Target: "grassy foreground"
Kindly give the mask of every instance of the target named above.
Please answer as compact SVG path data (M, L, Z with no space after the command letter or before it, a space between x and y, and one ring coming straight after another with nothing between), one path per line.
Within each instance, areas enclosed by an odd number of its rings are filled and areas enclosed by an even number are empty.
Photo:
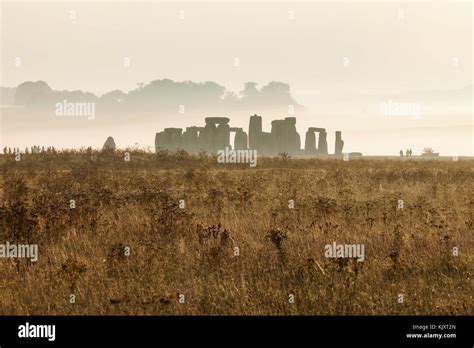
M363 159L344 161L334 158L321 159L259 158L255 169L243 164L217 164L215 157L132 151L128 162L125 153L103 154L91 151L25 155L17 162L12 155L0 155L0 242L39 244L38 262L22 259L0 258L0 314L45 315L73 314L164 315L330 315L473 314L474 214L474 161L396 160ZM365 260L361 262L348 258L325 258L325 246L334 242L365 245Z

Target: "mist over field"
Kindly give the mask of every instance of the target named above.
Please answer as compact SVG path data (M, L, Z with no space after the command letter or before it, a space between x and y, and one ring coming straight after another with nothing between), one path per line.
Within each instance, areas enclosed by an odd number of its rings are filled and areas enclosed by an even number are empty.
M447 157L455 153L465 156L473 156L473 131L469 109L469 95L472 91L472 87L462 91L447 101L430 99L420 105L418 114L398 115L383 114L381 105L392 100L372 96L366 97L360 102L352 102L321 105L317 112L298 104L289 93L276 94L273 99L267 99L253 105L243 98L222 102L219 95L214 101L201 104L197 101L189 103L187 97L180 98L175 96L172 102L162 103L162 96L158 91L156 99L150 98L150 102L144 102L108 101L107 96L90 98L95 105L94 117L80 116L56 116L55 104L65 101L88 101L83 95L78 96L73 93L59 93L47 101L41 100L41 104L28 107L22 106L7 106L2 109L2 145L23 148L32 144L44 146L54 146L58 148L74 148L87 147L100 148L107 136L112 135L120 147L124 148L128 146L153 147L155 133L169 127L204 126L204 117L215 116L225 116L230 118L232 126L248 129L248 117L256 113L263 116L264 128L270 130L272 120L290 116L297 117L297 129L303 138L307 127L326 127L329 133L328 144L334 144L334 131L343 129L348 151L360 151L367 155L396 155L400 149L413 148L418 155L425 146L433 147ZM344 122L349 112L359 120L359 124L349 124ZM335 114L334 109L342 110ZM294 109L288 114L289 107ZM181 104L184 110L179 110Z

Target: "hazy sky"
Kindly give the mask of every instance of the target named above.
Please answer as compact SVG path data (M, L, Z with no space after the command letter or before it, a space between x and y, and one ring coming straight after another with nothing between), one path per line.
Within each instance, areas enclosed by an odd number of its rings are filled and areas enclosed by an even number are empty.
M257 82L260 86L274 80L290 83L293 98L322 115L341 114L333 126L349 124L349 128L362 129L361 120L353 115L366 107L357 102L359 96L378 95L383 101L410 91L415 91L415 99L432 90L457 90L472 84L472 2L387 2L383 3L365 2L190 2L186 3L170 2L35 2L2 2L1 35L1 86L15 86L27 80L45 80L53 89L86 90L100 94L115 89L128 90L136 88L136 83L165 78L176 80L214 81L231 90L240 91L247 80ZM457 123L469 125L471 109L466 103L458 114L464 114ZM439 117L436 124L419 124L419 126L435 126L452 121L451 115ZM449 99L441 110L456 109L457 105L449 105ZM424 108L441 111L437 105ZM14 65L17 57L22 61L20 66ZM402 124L403 128L414 124Z
M114 89L130 90L139 82L162 78L199 81L212 80L239 91L247 80L263 84L275 79L291 84L295 97L309 104L313 94L342 89L365 91L460 88L472 82L472 16L470 3L370 3L216 3L92 2L82 3L70 2L2 3L2 85L15 86L23 81L44 79L55 89L82 89L100 93ZM15 66L15 57L21 57L21 68ZM234 67L234 58L239 58L240 67ZM130 67L124 67L124 60L129 57ZM453 59L457 59L458 67L453 69ZM349 66L344 67L345 56Z

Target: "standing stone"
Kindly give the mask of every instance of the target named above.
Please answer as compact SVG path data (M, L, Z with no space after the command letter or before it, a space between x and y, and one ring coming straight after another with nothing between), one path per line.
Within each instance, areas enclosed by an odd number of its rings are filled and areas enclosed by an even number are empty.
M198 137L197 141L198 147L198 152L205 151L205 149L206 143L205 145L206 140L204 134L205 136L205 130L204 132L205 127L196 127L196 129L198 132Z
M205 152L212 153L214 152L214 145L215 141L216 127L215 123L206 123L205 127L203 129L199 134L200 144Z
M206 117L204 122L206 122L203 133L203 140L205 151L212 153L218 150L223 149L230 145L230 127L228 124L231 119L224 117Z
M103 146L102 152L103 151L115 151L116 149L116 145L114 140L113 137L109 136L105 142Z
M183 133L182 138L182 143L183 149L189 153L194 153L198 152L199 147L198 146L198 127L187 127L185 132Z
M286 151L287 145L287 139L286 135L284 131L284 120L274 120L272 121L271 122L271 134L274 139L275 139L276 145L276 152L278 153L282 153Z
M305 152L311 154L311 153L324 154L328 154L327 138L327 134L325 128L321 128L309 127L306 134L305 147ZM315 144L316 140L315 133L318 132L318 145Z
M226 123L221 123L217 126L216 131L214 145L215 146L215 150L222 150L229 146L230 146L230 126Z
M155 136L155 152L159 152L160 150L164 149L163 142L163 132L157 132Z
M318 146L318 153L321 154L327 155L328 153L327 134L325 130L319 133Z
M276 143L276 152L279 153L287 152L288 153L297 153L300 149L301 144L300 141L300 137L296 130L296 117L288 117L283 120L275 120L271 122L272 126L271 133L275 139Z
M247 135L243 130L242 128L238 128L235 133L234 144L234 149L239 150L243 150L247 149Z
M285 132L287 139L287 152L292 153L296 153L300 150L301 146L301 143L300 136L296 129L296 117L286 117L284 120Z
M315 132L310 129L312 128L309 128L305 136L305 152L308 153L316 153L316 143Z
M341 131L336 131L335 149L335 154L337 155L341 155L343 150L344 142L341 137Z
M249 126L249 148L253 150L262 150L263 141L262 136L262 117L255 114L256 115L254 115L250 117Z
M165 128L165 133L164 140L166 148L172 151L175 151L182 148L182 129L180 128Z

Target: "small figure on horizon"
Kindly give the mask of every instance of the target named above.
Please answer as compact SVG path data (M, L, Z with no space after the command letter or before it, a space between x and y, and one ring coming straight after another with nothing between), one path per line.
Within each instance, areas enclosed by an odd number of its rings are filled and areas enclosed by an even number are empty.
M400 153L400 157L401 157L405 156L403 154L403 150L400 150L399 155Z

